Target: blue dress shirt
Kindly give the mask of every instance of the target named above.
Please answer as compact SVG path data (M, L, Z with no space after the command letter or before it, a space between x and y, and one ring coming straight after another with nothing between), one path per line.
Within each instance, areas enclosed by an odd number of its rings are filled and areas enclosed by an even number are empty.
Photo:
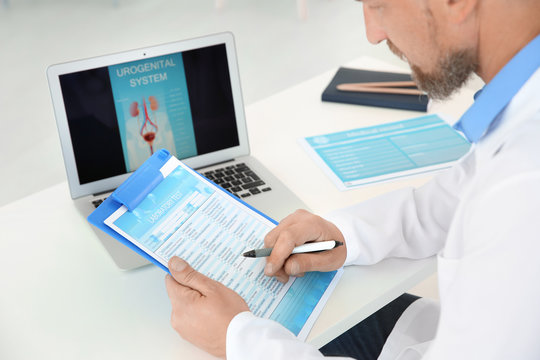
M455 129L463 132L469 141L475 143L486 133L489 127L517 93L525 83L540 66L540 35L538 35L514 56L481 91L475 97L475 102L463 115L460 119L454 126Z

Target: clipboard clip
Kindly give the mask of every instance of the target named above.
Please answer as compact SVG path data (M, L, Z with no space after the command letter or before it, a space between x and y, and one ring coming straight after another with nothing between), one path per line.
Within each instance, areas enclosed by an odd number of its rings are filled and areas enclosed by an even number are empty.
M149 160L145 162L121 185L111 194L112 198L119 203L127 207L128 211L133 211L146 197L164 178L160 170L161 168L168 160L171 156L170 152L164 149L162 149L153 154Z
M377 93L390 94L419 95L426 95L426 93L418 89L416 83L413 81L390 81L386 82L375 82L353 83L343 83L336 86L337 90L341 91L352 92Z

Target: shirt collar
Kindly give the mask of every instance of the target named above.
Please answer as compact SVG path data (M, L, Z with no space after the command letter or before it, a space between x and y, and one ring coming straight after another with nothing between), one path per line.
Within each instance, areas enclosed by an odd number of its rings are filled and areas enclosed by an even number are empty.
M463 115L460 119L454 126L455 129L463 132L470 142L477 142L487 131L490 125L518 92L524 84L540 66L540 35L538 35L512 58L482 90L475 95L475 102Z

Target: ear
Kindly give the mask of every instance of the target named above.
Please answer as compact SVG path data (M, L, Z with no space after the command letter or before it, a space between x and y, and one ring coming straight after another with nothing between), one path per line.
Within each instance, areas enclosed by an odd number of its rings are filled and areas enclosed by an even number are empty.
M476 11L479 1L480 0L443 0L446 14L448 19L451 23L458 24L462 24L473 15Z

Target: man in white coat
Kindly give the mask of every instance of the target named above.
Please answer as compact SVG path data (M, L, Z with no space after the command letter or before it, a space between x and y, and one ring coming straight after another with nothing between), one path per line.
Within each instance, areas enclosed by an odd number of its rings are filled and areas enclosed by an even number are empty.
M265 237L265 245L275 247L264 270L267 275L286 281L289 276L315 270L328 271L352 264L373 264L387 257L423 258L437 254L440 305L425 299L409 298L378 313L322 349L325 354L385 359L540 359L540 144L540 0L363 0L367 38L373 43L385 41L395 53L408 61L418 84L434 98L445 98L461 86L474 71L487 83L456 126L473 144L472 150L452 169L440 174L422 188L403 189L321 217L302 210L290 215ZM166 285L172 305L172 325L181 336L214 355L237 359L310 359L324 357L319 350L298 340L287 330L275 322L255 317L241 298L230 289L199 274L181 259L175 257L168 263L172 276L167 276ZM323 253L289 255L294 247L306 241L341 240L347 245ZM382 331L377 321L385 322L394 318L375 351L369 351L371 334Z

